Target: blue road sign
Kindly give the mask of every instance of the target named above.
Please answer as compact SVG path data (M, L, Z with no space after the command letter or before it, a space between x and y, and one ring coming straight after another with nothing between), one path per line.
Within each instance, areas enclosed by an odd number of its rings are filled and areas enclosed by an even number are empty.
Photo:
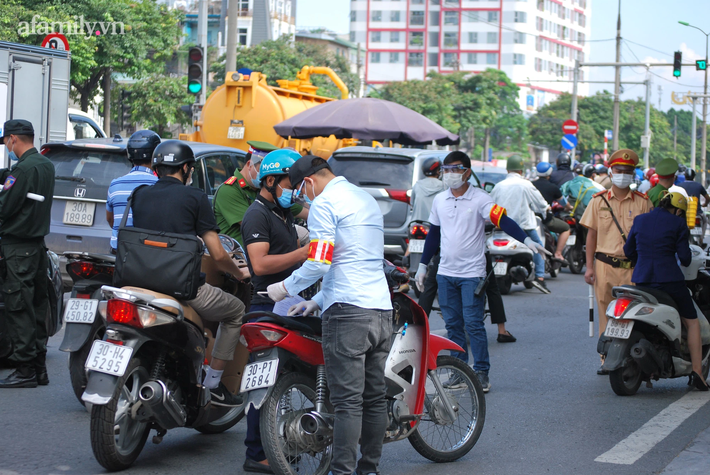
M573 135L569 134L565 134L561 140L561 144L563 148L570 150L576 147L578 143L577 137Z

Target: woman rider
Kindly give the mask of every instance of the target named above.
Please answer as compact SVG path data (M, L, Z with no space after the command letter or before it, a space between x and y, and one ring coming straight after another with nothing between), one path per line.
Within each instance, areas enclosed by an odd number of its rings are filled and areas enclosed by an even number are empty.
M632 280L637 286L656 288L669 294L675 302L683 324L687 329L687 336L693 370L689 383L701 391L708 391L708 386L702 375L702 349L699 323L693 301L685 282L684 276L676 261L676 254L682 266L689 266L692 257L689 245L689 231L686 223L687 197L680 192L672 189L659 201L659 206L648 213L636 216L624 248L625 255L635 263Z

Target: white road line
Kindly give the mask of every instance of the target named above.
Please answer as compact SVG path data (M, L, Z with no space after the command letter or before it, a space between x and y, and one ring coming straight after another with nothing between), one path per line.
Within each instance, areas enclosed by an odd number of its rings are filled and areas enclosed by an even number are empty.
M630 465L634 463L665 438L683 422L710 400L710 393L706 392L692 391L671 404L633 433L606 452L595 459L596 462Z

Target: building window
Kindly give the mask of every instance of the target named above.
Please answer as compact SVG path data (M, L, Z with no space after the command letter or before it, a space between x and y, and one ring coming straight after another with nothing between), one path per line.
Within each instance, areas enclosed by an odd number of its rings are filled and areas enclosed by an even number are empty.
M488 32L487 35L487 43L490 44L494 44L498 43L498 34L495 32Z
M424 26L425 22L425 12L423 11L414 11L410 12L410 25L413 26Z
M374 43L380 43L381 41L381 32L377 31L373 32L371 32L371 36L370 41Z
M526 36L528 36L524 33L518 32L514 32L514 36L513 36L515 45L516 44L525 44L526 42Z
M537 31L543 31L543 19L539 17L537 17L536 22L536 27Z
M489 11L488 14L488 22L497 23L499 18L498 13L497 11Z
M458 34L455 32L445 32L444 35L444 47L449 48L456 48L458 45Z
M355 10L351 10L350 15L350 21L352 22L356 22L357 20L357 11Z
M424 44L424 32L410 32L409 37L409 45L412 46L417 46L422 47Z
M498 60L498 56L497 53L487 53L486 56L486 64L491 65L496 65Z
M381 22L382 20L382 12L380 11L372 11L371 16L371 21L374 22Z
M443 66L445 67L449 67L453 68L453 67L457 66L458 62L456 53L444 53L443 56Z
M440 17L440 13L437 11L430 11L429 14L430 26L439 26Z
M373 52L371 53L370 54L370 62L373 63L380 63L380 53L378 52Z
M411 4L415 5L419 5L424 4L424 0L411 0Z
M238 11L244 15L249 11L249 0L239 0L238 3Z
M535 71L537 72L541 72L542 70L542 60L539 58L535 58Z
M513 57L513 64L516 65L525 65L525 55L521 54L515 54L514 52Z
M477 53L467 53L467 64L478 64L478 57Z
M458 25L458 12L454 11L445 11L444 14L444 25Z
M423 66L423 53L409 53L408 56L408 65L412 67L419 67Z
M240 45L245 46L247 45L247 40L248 30L245 28L239 28L238 31L238 41Z
M439 45L439 33L437 32L430 32L429 35L429 46L432 47L438 47Z
M544 6L545 4L544 0L537 0L537 9L540 11L544 11Z
M478 33L476 32L469 32L468 35L468 42L472 44L477 44L478 42Z
M393 22L400 22L400 11L391 11L390 14L390 21Z
M429 53L428 56L428 67L438 67L439 65L439 60L438 53Z
M479 12L473 11L464 11L463 13L462 11L463 18L462 16L464 22L476 22L480 21Z
M543 48L542 47L542 41L543 41L539 36L537 37L536 38L536 51L538 52L542 52Z
M458 7L459 5L459 0L444 0L444 6L447 7Z
M356 42L356 33L355 31L351 31L349 35L349 38L351 42Z
M514 22L517 23L526 23L527 21L527 16L526 12L518 12L516 11L514 15Z
M399 43L400 39L400 32L396 31L392 31L394 32L390 32L390 42L393 43Z
M389 63L399 63L399 53L397 52L393 52L389 53Z

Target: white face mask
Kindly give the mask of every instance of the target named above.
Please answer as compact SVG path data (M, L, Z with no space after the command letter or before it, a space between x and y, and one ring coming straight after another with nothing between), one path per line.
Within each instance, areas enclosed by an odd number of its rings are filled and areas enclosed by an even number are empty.
M612 184L616 186L621 189L628 188L633 181L633 175L628 174L612 173L611 178Z
M445 173L443 176L443 181L446 186L452 189L457 189L464 185L463 174L453 173Z

